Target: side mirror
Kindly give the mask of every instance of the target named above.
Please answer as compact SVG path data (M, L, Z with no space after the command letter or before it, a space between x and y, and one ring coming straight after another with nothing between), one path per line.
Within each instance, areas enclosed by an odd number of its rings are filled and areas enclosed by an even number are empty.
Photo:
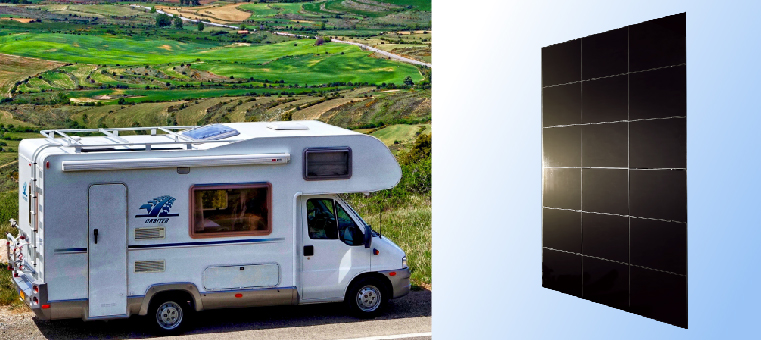
M372 231L371 226L367 225L365 229L364 236L364 247L366 248L370 248L372 243Z

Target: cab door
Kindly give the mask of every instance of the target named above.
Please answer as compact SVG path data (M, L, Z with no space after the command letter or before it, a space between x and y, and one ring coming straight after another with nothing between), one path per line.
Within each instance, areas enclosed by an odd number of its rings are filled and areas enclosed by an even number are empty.
M353 278L359 274L370 270L372 250L364 247L364 237L363 230L341 201L332 196L306 196L301 199L302 223L302 282L301 292L303 301L338 301L343 300L346 288Z

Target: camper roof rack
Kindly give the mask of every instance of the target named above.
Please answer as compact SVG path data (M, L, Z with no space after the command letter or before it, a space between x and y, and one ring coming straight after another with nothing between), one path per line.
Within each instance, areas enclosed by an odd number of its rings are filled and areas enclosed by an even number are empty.
M42 130L40 132L48 142L59 145L63 147L73 147L78 154L85 148L94 151L106 151L101 148L108 148L107 151L115 151L113 147L123 147L123 150L131 150L136 151L140 149L129 148L132 146L143 146L145 151L150 151L153 145L171 145L184 144L187 149L192 149L192 145L196 144L217 143L228 143L237 142L241 140L209 140L195 139L176 131L181 130L187 130L197 128L197 126L155 126L150 127L110 128L86 129L64 129ZM150 136L164 136L169 140L155 139L140 142L127 140L119 136L119 131L150 131ZM101 133L110 142L103 144L83 144L80 136L70 136L71 133ZM157 134L160 130L163 134Z

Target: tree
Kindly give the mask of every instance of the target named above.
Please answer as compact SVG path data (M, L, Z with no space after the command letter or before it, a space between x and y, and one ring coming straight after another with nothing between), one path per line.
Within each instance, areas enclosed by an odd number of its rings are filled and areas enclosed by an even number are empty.
M174 26L179 29L182 29L183 25L183 21L181 20L179 16L175 16L173 22L174 20Z
M205 27L204 26L203 22L199 21L197 25L197 30L199 31L203 31Z
M167 15L162 13L162 14L157 15L156 20L156 25L159 27L167 26L171 25L172 21L171 17Z
M150 9L150 13L156 13L155 5L154 7L153 5Z
M316 39L315 46L320 46L324 44L324 39L321 37L317 37Z
M404 80L404 85L408 86L412 86L414 85L414 81L413 83L411 76L407 76Z

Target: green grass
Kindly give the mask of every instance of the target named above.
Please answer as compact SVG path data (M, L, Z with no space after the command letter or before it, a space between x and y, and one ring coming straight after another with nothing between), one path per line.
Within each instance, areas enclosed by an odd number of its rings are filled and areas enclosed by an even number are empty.
M124 65L187 63L194 62L194 68L211 72L226 77L284 80L288 83L316 85L337 82L401 83L405 77L410 76L417 82L423 78L414 66L390 60L369 57L370 53L351 45L330 43L320 46L314 46L314 40L302 39L277 44L210 48L205 44L187 43L164 39L128 39L109 36L100 36L39 33L0 36L0 52L78 63ZM53 88L50 84L31 80L21 91L30 92ZM100 83L115 85L122 82L96 72L90 76ZM82 77L86 72L83 66L69 66L70 71L78 71L77 77L81 86L90 86ZM66 84L63 89L74 85Z
M18 199L19 201L18 189L0 192L0 203L2 204L2 208L0 208L0 238L5 239L6 232L10 232L15 235L16 231L10 229L9 218L18 219ZM9 167L14 167L14 165L10 165ZM7 172L7 168L5 172Z
M100 110L100 112L92 112L95 110L90 110L82 112L78 116L86 114L91 128L96 128L99 122L111 127L125 127L132 126L136 123L142 126L160 126L167 125L169 116L166 109L170 106L181 104L183 102L161 102L159 103L147 103L136 106L124 111L119 110L120 105L103 106L109 110ZM113 114L108 111L114 111Z
M368 82L372 84L391 83L402 84L405 77L411 76L414 82L424 79L414 66L405 64L392 65L388 60L367 57L370 53L363 51L357 50L342 54L337 53L312 55L301 55L280 58L264 65L259 65L247 63L243 64L221 63L208 63L196 65L198 69L205 70L219 75L232 76L236 78L263 77L270 79L283 79L287 83L308 84L312 85L333 82ZM326 49L331 50L335 45L331 45Z
M381 213L377 204L370 204L368 200L354 197L349 201L352 206L375 231L381 230L383 237L387 237L406 252L409 266L412 272L411 278L412 284L419 286L432 283L431 256L432 238L431 229L432 209L430 196L422 195L412 195L407 198L405 205L389 207Z
M410 5L414 9L422 11L431 11L431 6L432 0L376 0L381 2L386 3L392 4L400 6L406 6Z
M1 268L0 269L0 305L4 305L12 307L10 309L22 308L26 305L21 301L19 296L12 281L12 272L5 269L6 264L0 263ZM0 227L0 231L5 228Z
M272 17L283 14L298 14L302 8L302 4L298 3L287 3L265 4L260 3L258 4L244 4L237 7L243 10L253 12L249 20Z
M430 124L416 124L412 125L404 124L397 124L395 125L387 126L372 133L371 135L381 140L384 144L389 145L408 142L412 140L416 137L416 133L420 131L422 126L422 133L430 133Z
M6 233L10 232L14 236L18 234L18 229L12 228L8 220L11 218L17 219L18 211L18 190L8 190L0 193L0 239L4 241ZM6 270L7 263L0 262L0 306L4 305L9 306L13 309L25 306L20 300L12 281L11 271ZM5 175L8 171L5 169L1 172Z

